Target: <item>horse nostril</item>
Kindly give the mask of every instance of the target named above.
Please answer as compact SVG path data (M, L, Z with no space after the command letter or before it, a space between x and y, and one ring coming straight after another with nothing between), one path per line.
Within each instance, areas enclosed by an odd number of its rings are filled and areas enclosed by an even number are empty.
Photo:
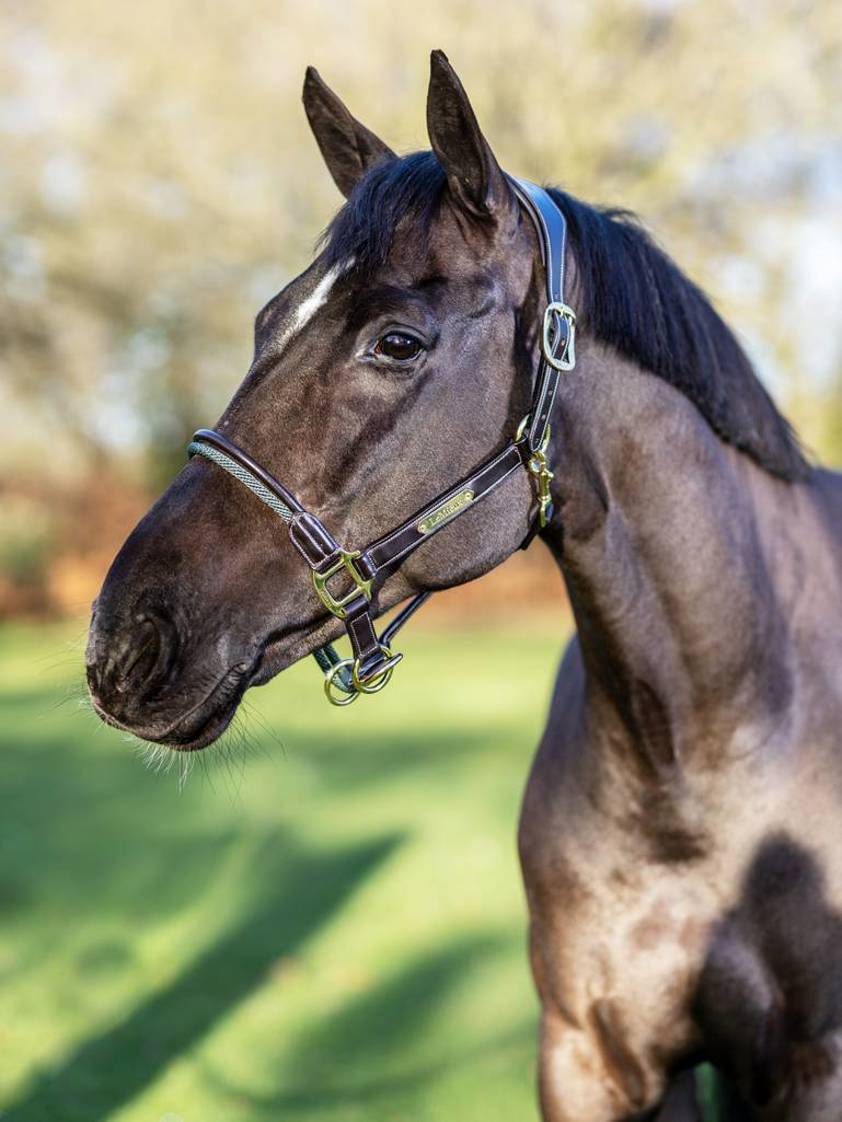
M147 693L164 678L172 664L177 649L177 636L174 626L162 617L145 613L135 617L132 625L122 634L112 638L103 658L89 667L88 678L94 692L102 700L119 695Z
M138 628L133 638L133 643L122 666L117 668L113 683L115 689L122 694L134 685L135 688L148 680L152 675L158 662L162 644L161 632L149 617L140 618Z

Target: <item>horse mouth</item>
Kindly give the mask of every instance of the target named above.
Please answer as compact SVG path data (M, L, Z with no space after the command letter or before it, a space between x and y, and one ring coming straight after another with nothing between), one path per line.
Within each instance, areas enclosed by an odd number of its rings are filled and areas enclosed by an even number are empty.
M336 637L336 620L317 617L285 628L267 636L250 658L242 659L223 673L200 699L176 717L163 716L159 719L126 720L116 716L103 705L92 685L89 694L93 710L104 723L141 740L157 744L176 752L194 752L208 747L221 737L232 721L246 691L252 686L263 685L283 670L310 654L318 646Z
M161 729L153 726L131 726L119 720L102 707L95 696L91 693L91 703L96 714L105 723L140 739L161 745L174 751L183 752L197 751L207 747L220 737L232 720L243 696L251 683L254 664L241 662L232 667L222 675L205 695L187 711Z

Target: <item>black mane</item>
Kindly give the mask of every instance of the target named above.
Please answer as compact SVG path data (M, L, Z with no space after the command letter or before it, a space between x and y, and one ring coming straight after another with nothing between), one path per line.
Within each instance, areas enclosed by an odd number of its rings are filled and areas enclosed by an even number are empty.
M628 211L594 208L552 187L550 193L565 215L579 279L577 316L580 328L676 387L694 403L716 433L768 471L787 480L803 479L809 470L792 429L773 404L738 341L700 289L686 278ZM325 234L325 251L330 265L354 259L356 269L372 270L385 261L398 226L403 224L422 242L427 237L445 188L445 175L432 152L420 152L379 165L364 177Z

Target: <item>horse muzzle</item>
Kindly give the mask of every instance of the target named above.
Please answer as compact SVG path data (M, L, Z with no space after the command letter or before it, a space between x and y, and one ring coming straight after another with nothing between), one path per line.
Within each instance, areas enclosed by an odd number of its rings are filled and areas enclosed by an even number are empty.
M89 693L94 710L104 722L137 737L183 751L201 749L219 737L230 722L251 679L255 661L244 659L226 668L213 665L205 659L200 667L184 665L184 641L174 620L163 611L146 608L127 619L104 619L95 608L86 655L86 668Z

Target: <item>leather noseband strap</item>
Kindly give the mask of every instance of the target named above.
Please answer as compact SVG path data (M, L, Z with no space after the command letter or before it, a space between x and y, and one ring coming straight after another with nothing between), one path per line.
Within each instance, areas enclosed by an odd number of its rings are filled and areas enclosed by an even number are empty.
M314 655L326 674L325 689L333 704L346 705L362 693L374 693L385 687L402 655L391 653L391 638L431 594L424 591L412 599L378 638L371 608L374 593L413 551L460 515L477 504L520 468L525 468L536 483L538 507L523 547L547 524L552 514L546 454L550 435L550 420L561 371L574 367L575 314L563 300L566 232L565 217L546 191L530 182L509 178L515 194L535 226L545 268L547 304L544 314L540 355L530 411L515 436L505 448L387 534L360 550L349 551L341 547L317 516L306 510L283 484L236 445L214 430L200 429L195 433L187 454L212 460L247 487L287 523L290 540L311 570L315 592L329 612L344 622L353 652L351 659L340 659L331 646L320 648Z

